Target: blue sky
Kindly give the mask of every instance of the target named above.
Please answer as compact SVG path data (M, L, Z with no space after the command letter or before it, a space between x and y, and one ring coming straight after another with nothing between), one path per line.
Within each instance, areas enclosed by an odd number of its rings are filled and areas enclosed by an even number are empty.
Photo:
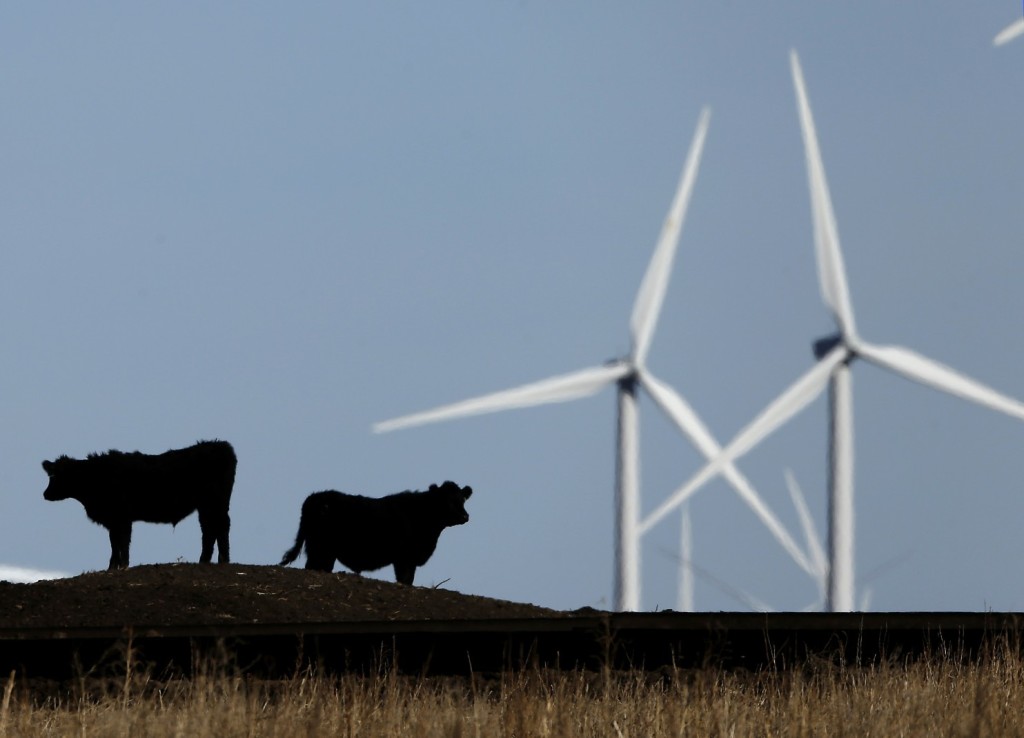
M930 3L471 3L170 3L16 4L0 9L0 316L0 562L74 573L105 567L108 539L75 502L46 503L41 460L114 448L157 452L214 436L231 441L240 457L232 508L235 561L274 564L292 541L304 496L327 487L375 496L451 479L474 487L470 525L446 532L418 583L554 607L611 606L615 398L611 390L585 400L373 436L376 421L600 363L629 351L628 318L702 106L713 109L706 150L648 365L685 396L723 443L813 362L809 343L834 327L818 293L803 153L788 61L791 47L800 53L832 192L859 329L867 340L909 346L1017 398L1024 398L1024 355L1018 339L1024 268L1024 40L993 48L992 37L1022 14L1019 2L971 3ZM877 610L1024 610L1018 572L1024 557L1024 426L860 363L853 371L858 592ZM695 565L780 610L814 604L817 590L723 482L715 481L691 505ZM792 467L823 534L827 403L821 399L738 464L795 536L800 529L782 477ZM701 460L650 402L640 400L643 508L649 510L698 470ZM674 607L679 521L672 515L643 541L644 608ZM199 553L198 523L191 518L177 527L136 525L132 563L194 561ZM697 581L696 607L718 611L746 607L706 577Z

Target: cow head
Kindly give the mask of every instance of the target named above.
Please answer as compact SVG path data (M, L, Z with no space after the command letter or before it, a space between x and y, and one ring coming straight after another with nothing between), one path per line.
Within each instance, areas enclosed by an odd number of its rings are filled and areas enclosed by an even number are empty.
M60 456L54 461L43 460L42 466L49 478L49 483L44 493L44 499L50 501L57 501L67 499L73 495L73 485L68 483L68 468L73 460L66 456Z
M460 487L452 481L446 481L441 485L432 484L428 492L437 497L439 501L441 519L445 526L462 525L469 521L469 516L465 509L464 505L473 492L470 486Z

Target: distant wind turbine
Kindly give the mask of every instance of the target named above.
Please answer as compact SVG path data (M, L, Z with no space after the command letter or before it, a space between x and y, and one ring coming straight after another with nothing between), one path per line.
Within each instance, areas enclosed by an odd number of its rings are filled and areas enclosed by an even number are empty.
M645 364L652 337L663 301L679 237L698 170L711 112L705 108L701 114L678 187L635 301L631 318L632 350L628 356L604 364L376 424L374 432L384 432L427 423L486 413L576 399L592 395L609 384L617 384L618 393L615 574L614 579L614 603L617 610L632 611L640 608L640 588L639 469L636 397L639 384L708 460L716 457L722 449L701 420L682 396L652 375ZM741 496L800 565L811 572L811 563L746 480L730 463L725 463L721 471Z
M825 303L836 321L838 332L816 341L813 346L817 363L774 401L730 442L724 451L650 515L646 523L660 519L739 457L749 451L806 406L830 384L830 418L828 550L829 558L826 609L833 612L850 611L854 606L853 435L850 365L858 357L918 382L1024 420L1024 404L999 393L935 361L902 347L870 344L862 340L856 331L833 209L797 52L791 51L791 68L796 90L808 172L820 290Z
M819 591L819 600L809 608L819 609L824 601L827 570L826 558L804 495L790 469L785 469L785 477L791 499L802 526L806 544L814 569L812 577ZM681 612L695 612L694 575L710 574L693 564L693 540L688 501L679 505L681 513L680 544L677 566L677 610ZM772 609L750 594L725 584L731 597L739 595L744 604L756 611L767 611ZM710 581L720 588L725 583L716 577L711 577Z
M1008 26L993 38L993 45L998 46L1004 45L1015 38L1024 34L1024 16Z
M689 512L689 505L685 503L680 506L681 514L679 560L677 564L677 610L681 612L693 612L695 608L694 570L692 565L693 555L693 546L692 527Z
M819 591L819 599L814 609L820 608L826 602L827 581L829 565L804 495L791 469L786 469L784 475L789 492L803 529L807 547L815 567L815 574L814 579Z
M729 583L709 570L696 564L689 558L681 558L669 550L663 549L660 551L669 558L676 559L679 569L688 571L691 578L700 578L724 594L740 603L753 612L775 612L776 608L746 591ZM681 591L677 606L677 612L695 612L692 603L692 592L689 600Z
M804 534L808 550L814 563L816 571L824 578L827 568L827 560L804 494L791 469L787 468L784 472L784 476L791 499L799 517Z
M31 583L42 580L47 580L65 578L69 576L67 573L58 571L48 570L40 570L26 567L4 564L0 564L0 581L5 581L15 583Z

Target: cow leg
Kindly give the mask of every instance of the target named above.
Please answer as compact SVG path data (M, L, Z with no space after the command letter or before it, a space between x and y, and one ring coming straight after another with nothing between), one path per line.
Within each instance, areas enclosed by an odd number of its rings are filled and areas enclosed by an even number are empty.
M313 553L310 553L307 548L307 557L304 569L328 572L333 572L335 558L333 556Z
M212 560L214 543L216 539L216 535L209 525L203 525L201 520L201 526L202 546L200 560L201 563L208 563Z
M113 525L108 529L111 548L111 557L109 563L108 569L111 570L123 568L127 568L129 564L129 552L131 533L131 522L126 523L118 523Z
M396 581L402 584L409 585L411 586L413 583L416 566L412 564L395 562L393 566L395 571Z
M334 561L333 559L316 559L308 557L304 568L308 570L322 571L329 573L333 571Z
M222 520L222 526L218 529L217 538L218 563L230 563L229 542L230 518L226 512Z
M108 570L115 570L120 568L120 555L119 551L120 547L119 532L115 527L109 527L108 531L111 549L111 554L108 566Z
M229 563L228 538L228 532L230 525L230 520L227 513L216 513L208 511L200 510L199 515L199 521L201 529L202 547L200 559L200 563L208 563L212 560L214 546L216 542L218 550L218 563Z
M319 546L307 539L306 544L306 558L305 569L329 572L333 571L335 560L335 556L326 548Z

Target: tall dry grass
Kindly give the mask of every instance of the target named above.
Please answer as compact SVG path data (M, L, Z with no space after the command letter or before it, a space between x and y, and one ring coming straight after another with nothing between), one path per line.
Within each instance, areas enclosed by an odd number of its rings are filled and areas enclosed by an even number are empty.
M418 679L385 673L369 676L318 677L304 674L285 681L262 681L206 670L190 679L161 682L145 675L127 675L104 683L87 680L50 696L12 675L4 682L0 707L0 734L9 736L277 736L1024 736L1024 661L1015 650L1006 649L981 660L946 658L862 667L838 667L824 662L789 671L749 673L707 669L656 673L531 672L508 673L488 679Z

